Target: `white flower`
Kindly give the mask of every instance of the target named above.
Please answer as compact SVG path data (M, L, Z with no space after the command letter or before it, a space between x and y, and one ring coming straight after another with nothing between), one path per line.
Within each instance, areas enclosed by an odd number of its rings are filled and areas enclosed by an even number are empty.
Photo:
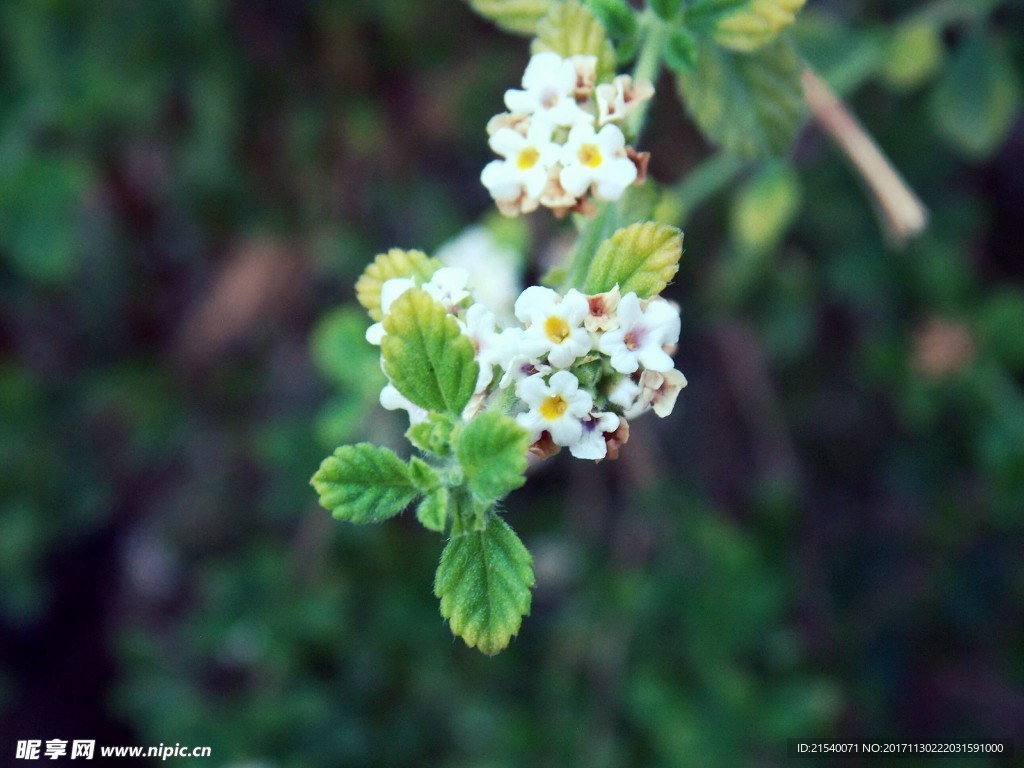
M528 198L538 198L547 183L550 168L558 159L560 147L551 141L552 126L544 122L534 120L524 137L519 131L509 128L501 128L490 137L489 144L493 151L504 159L491 161L484 168L481 174L481 181L496 201L517 201L525 193Z
M609 412L591 412L585 418L581 419L582 430L580 439L569 446L570 452L575 458L597 460L605 458L607 454L607 443L605 439L605 433L610 433L615 431L619 424L619 417Z
M428 413L426 410L413 403L402 395L391 383L385 385L380 394L379 399L380 405L387 410L394 410L403 409L408 412L411 426L426 420Z
M621 130L616 125L606 125L596 134L592 125L577 125L570 132L562 150L560 183L567 192L581 197L593 185L596 198L616 201L627 187L637 179L637 168L625 155L625 140Z
M579 390L579 383L575 376L567 371L556 371L546 384L542 375L534 375L520 381L516 388L516 395L530 407L530 411L518 415L516 419L519 424L530 431L534 441L540 438L542 432L547 431L556 445L570 446L580 441L583 430L581 421L591 410L593 403L592 397L588 392Z
M572 61L563 59L556 53L546 52L533 55L525 70L521 85L525 90L509 89L505 94L505 104L511 112L530 115L555 126L569 126L593 122L593 116L578 106L575 99L578 73Z
M579 357L591 351L592 343L589 335L582 323L589 313L587 297L573 288L563 297L551 289L539 286L531 286L522 293L515 303L516 318L528 326L522 340L521 353L533 357L547 353L550 364L557 368L567 368Z
M638 81L634 83L629 75L620 75L615 77L612 83L599 85L596 89L596 98L598 106L598 125L602 126L611 121L621 120L633 111L641 104L650 99L654 93L653 85L648 81Z
M611 357L612 368L622 373L633 373L642 365L645 369L658 372L670 371L673 367L672 358L664 351L663 346L677 344L680 330L680 319L677 311L665 300L651 300L643 310L635 293L631 292L623 296L618 307L620 328L605 333L599 340L599 351Z
M481 392L492 382L494 365L499 364L503 356L504 348L499 335L496 331L494 314L482 303L475 303L467 310L464 323L460 321L464 335L468 336L473 343L476 358L479 365L479 372L475 392Z
M391 278L383 283L381 287L381 311L384 316L388 314L394 301L408 289L415 287L415 282L408 278ZM385 334L383 322L376 322L367 329L365 336L366 340L372 345L379 346Z
M640 401L645 405L650 405L658 416L663 418L671 414L679 393L688 384L685 376L677 370L671 369L664 372L658 372L646 369L641 375L639 385L641 389Z
M491 309L500 321L511 321L513 317L513 305L516 297L521 290L518 264L520 260L516 251L498 241L487 228L477 225L468 228L456 237L441 246L434 255L448 266L464 268L469 274L474 296L477 300Z
M645 412L649 406L641 400L641 387L628 376L623 376L614 386L608 395L608 400L623 409L623 416L627 419L633 419Z
M427 283L423 284L423 289L436 301L443 305L446 310L450 311L466 298L470 296L467 286L470 278L468 271L457 267L442 267L435 272Z

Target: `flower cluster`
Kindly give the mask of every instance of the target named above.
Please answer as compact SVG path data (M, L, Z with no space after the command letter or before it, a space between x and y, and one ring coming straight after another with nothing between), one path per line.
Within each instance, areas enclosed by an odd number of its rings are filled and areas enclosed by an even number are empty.
M498 323L493 312L473 294L466 269L442 266L421 287L455 318L463 334L472 341L479 372L474 395L462 415L468 421L486 408L500 407L516 417L517 422L532 433L532 452L543 458L565 447L577 458L597 460L617 457L619 447L628 439L628 421L651 409L662 418L672 412L679 391L686 386L685 376L674 368L671 356L680 335L680 316L675 305L659 297L643 300L632 292L621 294L617 286L609 292L588 296L572 288L563 295L547 287L533 286L524 289L514 304L515 321L504 327ZM406 409L413 425L426 418L426 412L406 399L390 383L383 388L379 402L385 409ZM385 317L396 298L417 284L412 278L393 278L382 284L381 308ZM367 340L379 346L385 334L383 323L375 323L367 332Z
M533 211L541 204L563 216L567 211L586 209L590 195L599 200L617 200L629 185L643 180L648 156L627 146L622 129L616 124L655 92L648 81L634 83L628 75L617 76L609 83L596 84L596 56L578 55L565 59L552 52L534 54L527 66L522 81L523 90L511 89L504 94L507 110L491 119L487 127L490 148L503 159L488 162L480 177L503 214L512 216Z

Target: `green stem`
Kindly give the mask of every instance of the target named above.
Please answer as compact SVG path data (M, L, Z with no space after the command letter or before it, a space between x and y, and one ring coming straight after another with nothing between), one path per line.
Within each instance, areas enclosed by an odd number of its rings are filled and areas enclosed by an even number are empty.
M634 81L646 80L654 83L657 79L660 69L662 51L665 37L668 32L668 26L654 13L648 9L641 18L640 22L643 38L632 77ZM649 102L640 105L629 117L627 126L629 134L634 142L638 139L643 128Z

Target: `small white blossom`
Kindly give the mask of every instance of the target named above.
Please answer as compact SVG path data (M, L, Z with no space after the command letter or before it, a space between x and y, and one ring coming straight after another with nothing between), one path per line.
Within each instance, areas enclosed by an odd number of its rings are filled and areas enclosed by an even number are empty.
M505 104L512 113L525 114L555 126L569 126L593 122L593 116L578 106L575 99L578 76L577 70L572 61L564 59L556 53L546 52L533 55L525 70L522 82L524 90L510 89L505 92Z
M515 303L515 314L520 321L528 325L522 341L521 353L532 357L547 354L549 363L556 368L567 368L579 357L588 353L592 345L590 335L583 326L584 319L588 316L589 308L586 296L573 288L563 297L551 289L539 286L531 286L522 293Z
M607 454L607 444L604 433L610 433L615 431L619 424L619 416L609 412L592 412L580 421L582 427L581 436L578 441L569 446L570 453L576 458L594 460L600 460L605 458Z
M673 359L664 351L663 346L677 344L680 330L680 319L677 311L665 300L651 300L643 310L635 293L631 292L623 296L618 307L620 327L601 336L598 350L611 357L612 368L622 373L633 373L641 366L650 371L664 372L673 369Z
M550 168L559 159L560 147L551 141L552 127L543 121L533 121L525 135L511 128L501 128L490 137L489 144L493 151L504 159L490 161L481 172L481 181L496 201L514 202L524 194L529 198L538 198L547 184Z
M436 301L450 311L466 298L470 296L471 291L467 290L470 275L465 269L454 267L442 267L433 274L428 282L423 285L423 289Z
M402 409L408 411L411 426L426 420L428 413L426 410L413 403L401 394L391 383L385 385L380 394L379 399L380 404L384 409L392 411Z
M547 431L556 445L571 446L580 441L583 430L581 420L588 415L593 405L593 398L588 392L580 390L577 378L569 371L556 371L546 383L542 375L534 375L520 381L516 388L516 395L529 406L530 411L518 415L516 419L519 424L530 431L535 442L543 432Z
M627 419L633 419L645 412L649 408L641 399L641 387L629 376L623 376L614 386L608 395L608 401L623 409L623 416Z
M466 311L464 323L460 321L464 335L468 336L473 343L475 355L479 366L479 372L475 392L481 392L492 382L494 366L500 363L504 354L504 346L500 337L495 328L495 316L483 303L475 303Z
M408 278L391 278L383 283L381 287L381 311L384 316L388 314L394 301L408 289L415 287L415 282ZM368 342L376 346L380 345L385 334L383 322L375 322L367 329L365 337Z
M640 105L651 98L654 93L653 85L648 81L640 81L634 82L629 75L618 75L612 82L599 85L596 89L596 98L598 106L598 125L602 126L611 121L616 121L626 117Z
M606 125L596 134L592 125L577 125L570 132L563 148L561 160L563 168L560 174L560 183L567 192L581 197L593 186L595 197L606 200L617 200L628 186L637 179L637 170L635 164L625 156L625 140L621 130L616 125Z
M681 389L687 386L687 381L684 375L677 370L671 369L664 372L658 372L650 370L644 371L640 379L641 394L640 399L641 403L650 406L659 417L664 418L671 414Z
M469 228L440 247L435 254L436 258L449 266L465 269L469 274L475 298L494 312L495 316L502 321L511 321L513 317L513 304L521 289L519 273L519 256L513 249L499 242L487 228L477 225Z

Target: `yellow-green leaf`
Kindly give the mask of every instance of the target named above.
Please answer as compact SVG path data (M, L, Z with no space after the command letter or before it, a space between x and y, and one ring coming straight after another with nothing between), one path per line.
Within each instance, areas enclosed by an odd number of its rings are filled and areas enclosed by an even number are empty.
M525 482L526 454L529 444L529 433L517 424L514 419L498 413L486 412L469 422L461 431L457 440L456 454L471 490L479 499L490 502L499 500L513 490L522 486Z
M739 248L760 253L773 250L784 236L800 207L800 186L798 177L789 163L775 160L744 184L735 197L731 212L731 227L733 236Z
M320 504L332 512L335 517L353 523L373 523L382 521L400 513L419 493L411 479L408 467L390 450L367 443L361 443L353 446L342 446L323 461L311 482L319 496Z
M435 271L442 266L441 262L417 250L406 251L395 248L378 255L375 259L364 271L356 283L357 300L368 312L371 318L378 322L382 319L381 306L381 288L384 282L393 278L414 278L420 283L428 281Z
M440 601L441 615L448 620L453 633L463 639L469 647L475 647L487 655L493 655L504 649L520 628L522 617L529 613L531 602L531 589L535 582L531 556L514 531L499 517L492 515L483 530L469 532L451 539L445 548L436 574L434 590Z
M536 32L537 24L545 15L556 0L467 0L468 4L479 14L507 31L527 35L532 35Z
M532 44L532 53L552 51L566 58L579 54L597 56L597 76L599 81L611 78L615 70L615 52L607 37L606 30L590 9L574 0L553 4L548 13L537 26L537 37Z
M646 298L659 294L677 272L682 251L683 233L677 228L654 222L641 222L618 230L602 243L590 265L584 284L584 292L591 294L609 291L617 284L622 293L634 292L641 298Z
M897 90L904 91L919 86L930 78L937 70L942 61L944 51L941 30L934 25L925 23L912 23L902 25L896 29L886 45L880 74L888 85Z
M692 28L709 33L718 44L737 51L750 52L770 43L787 27L793 22L796 14L803 6L807 0L699 0L686 11L686 24Z
M444 525L448 518L448 489L442 486L430 492L416 508L416 519L429 531L435 531L439 533L444 530Z
M384 322L385 335L381 347L385 372L398 391L415 404L429 411L460 415L473 393L478 374L472 342L461 333L456 321L444 308L422 289L413 288L406 291L394 301Z
M777 155L787 151L805 115L800 74L800 62L792 46L784 39L751 54L734 54L712 43L701 43L696 65L690 72L678 72L678 84L682 98L695 122L714 144L745 157Z

